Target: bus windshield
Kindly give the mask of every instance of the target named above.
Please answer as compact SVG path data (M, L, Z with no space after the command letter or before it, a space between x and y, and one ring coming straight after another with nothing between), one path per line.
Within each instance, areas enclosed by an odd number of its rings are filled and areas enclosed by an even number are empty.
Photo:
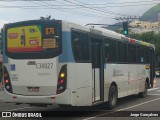
M5 30L6 36L5 42L6 44L6 55L11 58L16 59L44 59L51 58L55 57L61 53L61 41L62 35L61 21L56 21L50 20L52 21L35 21L25 22L10 24L7 25Z

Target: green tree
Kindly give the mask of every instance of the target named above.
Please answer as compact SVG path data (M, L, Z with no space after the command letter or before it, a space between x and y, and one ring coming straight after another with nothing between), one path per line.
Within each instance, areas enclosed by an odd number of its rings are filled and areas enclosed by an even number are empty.
M51 20L51 15L44 17L43 18L41 15L40 20Z
M152 31L151 32L141 33L137 34L139 33L135 33L129 34L129 37L139 40L143 40L142 41L150 43L155 45L155 51L156 57L160 56L160 33L156 33Z

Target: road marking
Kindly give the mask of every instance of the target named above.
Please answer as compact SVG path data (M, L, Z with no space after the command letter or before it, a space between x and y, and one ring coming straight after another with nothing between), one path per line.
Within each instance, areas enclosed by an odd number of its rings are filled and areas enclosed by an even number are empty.
M24 109L29 108L33 108L31 107L22 107L24 108L19 108L8 110L3 110L6 111L12 111Z
M150 95L160 95L160 94L147 94Z
M159 89L159 87L155 88L149 89L146 91L150 91Z
M87 120L96 118L96 115L95 117L91 117L83 119L83 120Z
M160 98L156 98L158 99L149 100L151 101L146 101L146 102L135 105L131 106L126 108L120 109L116 111L111 112L98 115L96 115L96 116L83 119L84 120L95 119L93 118L99 117L103 117L101 116L113 113L120 111L126 110L132 108L146 104L152 102L159 100L160 100Z
M145 104L159 100L160 100L160 98L156 98L158 99L152 99L154 100L147 101L143 103L138 104L133 106L122 109L116 111L121 111L125 110L139 106Z

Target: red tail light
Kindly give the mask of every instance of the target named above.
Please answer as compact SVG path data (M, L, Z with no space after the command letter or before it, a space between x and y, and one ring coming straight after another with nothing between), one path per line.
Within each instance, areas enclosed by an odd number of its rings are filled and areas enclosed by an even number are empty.
M5 84L8 84L9 82L9 80L7 78L5 81Z
M5 66L3 67L4 75L4 80L5 88L8 92L12 93L12 88L9 74Z
M63 65L60 71L58 78L57 88L57 92L55 93L59 94L65 91L67 86L67 65Z
M64 84L64 79L61 79L60 82L61 85Z

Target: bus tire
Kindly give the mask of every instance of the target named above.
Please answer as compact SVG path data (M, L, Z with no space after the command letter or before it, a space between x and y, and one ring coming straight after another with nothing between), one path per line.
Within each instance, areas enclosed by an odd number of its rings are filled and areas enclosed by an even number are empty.
M146 80L145 85L145 90L144 91L139 93L139 96L143 98L144 98L148 95L147 94L148 82Z
M115 85L111 85L109 92L108 102L108 106L110 110L114 109L117 103L118 93L117 89Z
M71 106L67 105L59 104L59 107L62 108L67 108Z

